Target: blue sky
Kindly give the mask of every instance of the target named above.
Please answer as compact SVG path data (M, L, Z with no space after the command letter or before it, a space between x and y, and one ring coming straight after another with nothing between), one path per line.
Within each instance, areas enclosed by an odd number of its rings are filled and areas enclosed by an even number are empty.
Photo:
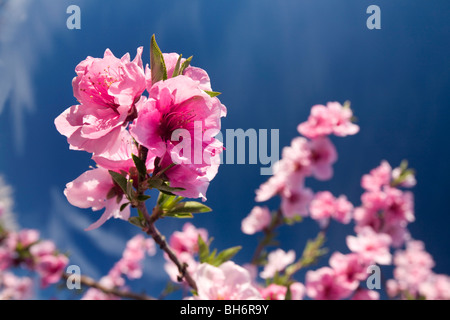
M144 46L144 63L149 62L149 39L154 33L163 52L177 52L187 56L194 55L193 65L204 68L210 75L214 90L222 92L221 100L228 108L228 116L222 121L223 129L280 129L280 147L287 145L297 135L296 126L306 119L312 104L350 100L361 130L357 136L334 139L339 155L334 178L326 182L306 181L315 191L330 190L336 195L346 194L356 206L360 203L360 177L385 159L395 166L405 159L416 169L418 184L415 188L416 220L410 227L413 237L425 241L426 247L436 260L435 272L450 273L447 196L450 182L447 160L450 154L448 124L450 113L450 42L449 2L444 0L363 1L359 0L275 1L260 0L210 1L195 0L155 1L95 1L9 0L0 3L0 172L15 190L15 210L22 227L41 229L44 235L54 239L62 249L70 252L72 261L80 265L83 272L94 277L103 275L119 257L126 240L139 230L122 221L110 221L98 230L87 232L82 230L96 219L99 214L69 206L62 192L66 183L76 178L93 164L88 153L69 151L67 142L55 129L53 119L74 102L71 85L75 66L88 56L100 57L108 47L119 57L129 51L133 57L138 46ZM216 246L220 249L240 244L245 246L235 261L248 262L258 239L240 233L240 223L254 205L254 192L267 177L259 175L260 165L230 165L224 164L209 188L207 204L214 209L213 213L198 216L192 221L196 226L208 228ZM307 238L316 235L317 225L306 222L293 228L282 228L280 232L283 249L297 248L298 256ZM157 294L167 280L161 268L163 257L159 255L146 261L146 279L151 285L150 293ZM343 234L351 231L351 227L333 224L327 237L330 250L345 250ZM66 8L73 3L81 8L81 30L68 30ZM366 8L374 3L381 8L381 30L368 30ZM164 234L179 229L185 221L167 219L158 224ZM278 203L274 200L266 204L275 210Z

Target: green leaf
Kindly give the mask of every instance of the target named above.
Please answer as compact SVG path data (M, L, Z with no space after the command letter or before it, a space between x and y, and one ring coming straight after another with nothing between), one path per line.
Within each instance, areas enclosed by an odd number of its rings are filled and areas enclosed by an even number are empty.
M126 195L127 193L127 179L123 175L111 170L109 170L109 174L110 174L114 181L122 190Z
M175 67L172 75L172 78L177 76L180 75L180 70L181 64L182 54L180 54Z
M130 203L128 202L123 204L122 204L120 208L120 212L124 210Z
M143 228L145 227L145 220L141 219L143 218L137 217L130 217L128 220L130 223L138 227Z
M199 234L198 239L199 255L199 259L201 263L205 263L207 260L210 254L209 245L206 243L205 242Z
M147 169L145 163L137 156L133 154L132 153L132 158L137 170L138 171L140 180L144 180L147 174Z
M214 97L221 95L221 93L219 92L209 91L205 90L203 91L209 95L209 96L213 98Z
M225 262L233 258L242 248L241 246L237 246L235 247L229 248L222 251L216 256L218 257L213 257L212 260L214 266L219 266Z
M132 200L133 199L134 199L133 181L132 179L131 179L127 181L127 186L126 193L128 197L128 199Z
M190 213L186 212L182 212L178 213L168 212L169 213L164 213L163 216L165 217L182 218L182 219L189 218L193 218L193 215Z
M212 211L212 209L205 205L201 203L194 201L186 201L188 202L183 202L179 203L173 208L169 211L172 213L203 213Z
M325 237L323 233L322 232L317 235L316 239L312 240L308 240L302 255L301 260L303 267L306 267L311 265L315 263L321 256L325 255L328 251L325 247L324 249L323 246L325 242Z
M147 180L149 188L154 188L160 190L161 192L165 192L169 194L169 195L173 195L173 192L182 191L186 189L181 188L169 187L171 186L167 185L165 181L161 179L160 179L151 178Z
M190 64L192 60L193 56L192 56L188 58L183 62L183 63L180 68L179 74L181 75Z
M159 81L163 80L167 80L167 71L163 55L156 41L154 34L151 39L150 52L151 77L152 85Z
M151 196L142 194L143 195L139 195L136 199L141 202L145 202L147 200L151 198Z

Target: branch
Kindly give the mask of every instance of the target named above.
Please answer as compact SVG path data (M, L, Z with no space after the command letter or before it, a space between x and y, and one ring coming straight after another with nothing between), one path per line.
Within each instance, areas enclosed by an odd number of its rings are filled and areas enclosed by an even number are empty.
M184 263L181 263L176 255L170 247L164 237L155 226L155 222L160 218L161 213L158 207L155 207L151 216L149 214L146 207L144 202L139 202L138 208L143 215L147 223L147 227L143 230L149 235L153 238L153 239L159 246L168 256L172 262L176 265L178 269L180 274L178 280L181 282L184 278L191 288L197 291L197 286L195 282L191 276L187 271L188 264Z
M270 225L266 228L264 230L265 237L260 241L256 249L255 250L251 263L256 266L259 265L259 261L261 256L261 254L265 247L269 244L272 239L274 230L280 226L282 225L283 221L282 211L278 210L275 215Z
M109 294L124 298L132 299L137 300L156 300L155 298L148 296L144 294L139 294L128 291L122 290L116 288L112 288L106 287L100 284L100 283L89 277L84 275L80 275L80 283L84 285L101 291L106 294ZM66 280L71 276L71 274L63 273L62 277Z

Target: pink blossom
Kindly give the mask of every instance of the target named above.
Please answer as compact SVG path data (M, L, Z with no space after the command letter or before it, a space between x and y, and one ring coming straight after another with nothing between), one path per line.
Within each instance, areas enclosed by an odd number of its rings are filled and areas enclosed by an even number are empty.
M134 103L138 101L146 86L144 73L141 60L142 48L139 48L135 59L131 61L128 53L120 59L116 58L110 50L106 50L103 59L89 57L80 63L76 68L77 77L72 80L74 95L81 104L72 106L55 119L55 124L58 131L68 139L71 149L82 150L99 154L107 151L110 146L114 144L120 133L121 127L135 111Z
M288 265L292 264L295 260L295 253L293 249L287 252L281 249L278 249L268 254L268 261L263 270L260 274L261 278L266 279L271 278L275 276L277 272L283 271Z
M361 289L356 291L351 300L378 300L380 299L380 295L377 291L371 290Z
M409 174L405 176L407 177L402 178L402 180L399 184L399 186L407 188L410 188L415 186L417 182L415 177L414 174ZM399 167L398 167L392 170L392 178L394 181L400 178L400 176L403 170Z
M259 202L263 202L269 200L284 189L286 182L286 177L283 175L279 174L275 174L272 176L265 182L260 186L258 190L256 190L256 194L255 201Z
M132 158L132 154L137 155L138 151L135 143L129 132L123 127L122 127L118 136L108 148L108 149L101 153L94 154L92 158L98 165L105 169L112 170L118 172L122 171L128 172L130 168L135 166L134 162ZM154 168L152 167L147 167L148 171ZM153 164L150 160L149 164Z
M296 189L286 188L282 190L281 197L281 209L284 217L288 218L292 218L298 215L303 216L303 217L308 215L308 210L310 203L314 196L312 190L308 188L301 187Z
M310 215L312 219L317 220L322 220L331 218L332 215L335 210L335 199L331 192L326 191L322 192L318 192L314 195L314 199L310 202Z
M24 229L19 231L18 236L18 241L24 249L35 243L38 241L40 236L39 231L31 229Z
M340 281L339 277L337 277L335 271L328 267L323 267L315 271L308 271L306 274L306 294L311 298L317 300L338 300L347 298L353 291L353 288L348 286L348 283Z
M78 65L75 69L77 75L72 82L75 97L83 104L99 106L106 108L117 109L124 105L130 109L132 105L145 89L145 76L141 57L143 48L139 46L135 59L130 62L130 56L127 52L121 59L116 58L108 48L105 52L103 58L95 58L89 57Z
M348 248L353 252L358 253L361 257L369 262L374 262L383 265L387 265L391 263L392 257L389 250L392 241L389 235L381 233L376 233L372 228L368 227L364 227L360 229L357 237L353 236L347 236L346 240Z
M8 272L2 273L0 271L0 300L27 300L31 299L33 292L33 282L31 278L27 277L18 277L12 273Z
M182 75L186 76L197 82L199 87L203 90L212 91L209 77L206 71L197 67L189 66L183 71ZM179 54L175 53L163 53L163 56L167 72L168 78L172 78L177 62L179 58ZM151 77L151 70L147 65L146 70L146 74L147 88L149 92L152 86ZM187 60L183 57L180 62L182 64Z
M170 246L177 255L183 252L187 252L191 254L198 253L198 239L199 235L206 243L208 240L208 233L206 229L202 228L197 228L190 223L185 223L181 231L175 231L170 238L169 242Z
M182 263L186 263L188 266L186 270L190 275L193 275L199 267L199 263L195 260L193 255L186 251L178 254L177 256L178 260ZM179 283L178 278L180 274L178 267L165 255L166 262L164 266L164 269L169 276L171 280L176 283ZM183 277L183 285L189 286Z
M343 254L336 251L330 258L329 263L331 268L335 271L335 275L344 283L345 282L347 287L351 288L354 290L358 287L359 283L367 278L367 271L368 263L357 254L353 253L347 254Z
M120 274L126 275L130 279L138 279L142 277L142 267L141 262L145 257L146 254L150 255L154 255L156 252L154 241L151 239L147 239L142 235L140 234L135 236L127 242L126 247L122 255L122 258L117 262L108 275L109 275L111 279L115 281L120 280Z
M243 233L250 235L254 234L261 231L269 225L271 221L271 215L269 210L267 207L263 207L255 206L247 217L242 220L241 229Z
M306 290L305 286L301 283L300 282L296 282L290 285L291 296L291 300L303 300L304 296L305 296Z
M34 259L38 259L45 256L49 255L53 255L56 251L56 248L55 243L49 240L43 240L31 246L29 250Z
M409 223L415 221L414 210L414 200L412 192L404 192L396 188L386 187L385 189L387 205L384 213L385 215L385 222L389 224L394 224L406 222Z
M328 138L325 137L321 138L315 139L309 142L311 153L311 167L312 173L315 178L319 180L327 180L331 178L333 174L333 169L332 165L337 161L337 153L335 148L331 141Z
M149 99L140 107L139 116L130 127L130 132L137 142L149 149L150 154L161 158L160 168L165 168L173 163L177 165L164 173L168 178L172 187L184 188L186 190L177 192L179 195L192 198L200 197L206 199L205 194L209 183L217 173L220 162L220 154L223 149L222 143L213 137L220 131L220 119L223 115L221 109L222 107L218 99L214 99L199 88L197 82L185 76L179 76L164 81L160 81L153 85L149 92Z
M427 282L432 275L432 269L435 264L431 255L427 252L425 250L423 242L419 241L409 241L406 245L406 250L400 250L395 253L393 262L396 267L393 272L397 285L399 291L406 291L413 295L417 294L420 285Z
M270 285L266 287L261 289L260 292L264 300L285 300L286 295L287 291L287 287L275 284L270 284Z
M5 270L9 268L12 265L14 257L14 251L11 250L5 246L0 246L0 272Z
M348 201L346 196L342 195L336 199L335 204L335 210L332 215L333 218L338 221L344 224L348 224L351 220L352 219L353 205L350 201Z
M106 300L120 300L120 298L111 294L107 294L97 289L93 288L89 288L83 296L82 296L81 300L101 301Z
M195 272L194 271L193 277L198 287L197 295L192 298L197 300L259 300L263 298L257 288L252 283L251 278L247 270L239 266L230 260L217 267L205 263L201 264Z
M311 163L315 160L312 157L311 143L306 139L302 137L295 137L292 141L290 146L284 147L282 153L282 158L279 167L276 167L275 174L282 172L289 173L289 176L294 175L300 175L296 180L301 180L305 177L311 175Z
M329 191L325 191L316 193L311 203L309 208L311 217L316 220L325 221L332 217L342 223L346 224L350 222L352 216L353 206L343 195L336 199Z
M392 174L392 169L387 161L382 161L380 166L376 168L371 170L370 173L363 176L361 182L361 186L365 189L369 191L376 191L380 190L384 186L390 185Z
M91 230L99 227L106 221L113 217L128 220L130 213L130 208L128 207L121 211L120 210L121 205L127 201L126 197L123 196L123 192L115 185L108 171L102 168L97 168L87 171L73 181L67 184L64 193L70 203L75 206L82 208L92 208L93 211L97 211L105 208L104 212L98 221L89 226L86 230ZM114 193L112 197L108 199L108 194L111 194L112 190Z
M343 106L337 102L328 102L327 106L321 105L312 106L310 115L307 121L300 124L297 129L298 129L299 133L308 138L313 139L333 134L343 137L349 135L353 135L359 132L359 126L352 123L353 112L348 106Z
M57 255L47 255L40 257L37 261L36 266L36 270L41 278L41 286L44 288L52 284L56 283L60 280L65 269L68 263L68 258L64 255L61 254Z
M344 105L344 106L337 102L331 102L327 103L327 108L328 108L333 120L333 133L337 136L344 137L348 135L356 135L359 131L359 126L353 123L352 124L353 113L349 106Z
M333 120L331 114L326 106L322 105L316 105L311 108L310 116L307 121L300 124L297 129L302 135L311 139L328 135L332 134L333 130Z
M424 297L428 300L450 300L450 277L446 275L440 274L432 274L427 280L419 285L419 291L420 295Z

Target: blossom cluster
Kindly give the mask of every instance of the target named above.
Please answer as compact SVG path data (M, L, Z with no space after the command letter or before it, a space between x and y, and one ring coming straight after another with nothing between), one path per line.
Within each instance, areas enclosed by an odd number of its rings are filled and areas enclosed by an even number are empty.
M67 256L59 252L53 242L49 240L41 240L39 232L33 229L23 229L17 232L7 230L3 229L0 234L0 296L2 300L5 299L17 300L28 299L32 298L34 283L32 277L28 276L16 276L15 271L19 269L26 270L27 273L36 273L40 281L41 288L45 288L52 284L58 283L61 279L68 262Z
M71 149L89 152L98 167L89 170L67 185L64 192L70 204L82 208L91 208L95 211L106 209L99 220L90 226L88 230L96 228L112 217L127 220L130 216L130 207L126 205L135 199L110 175L111 170L129 181L133 180L133 185L139 192L155 186L146 181L139 181L138 174L143 178L153 174L171 185L169 190L180 196L206 199L206 191L210 182L217 173L223 148L222 143L213 137L220 132L221 118L226 115L226 109L212 90L209 76L204 70L190 65L191 58L187 59L176 53L162 54L152 37L151 67L143 65L142 56L143 47L138 48L136 57L131 61L129 53L118 59L108 48L102 58L89 57L75 66L76 76L72 81L73 93L79 103L63 111L55 120L56 129L66 137ZM134 156L139 158L142 167L136 164ZM168 185L164 184L164 190L168 190ZM157 186L163 185L158 181Z
M348 105L343 106L337 102L331 102L326 106L318 105L313 107L308 121L299 125L298 130L306 137L297 137L292 140L291 145L282 149L282 157L274 166L274 175L256 191L256 201L264 202L276 195L281 196L281 210L284 217L291 218L298 216L307 216L309 212L309 206L314 197L313 191L305 186L305 178L314 177L319 180L329 180L333 174L333 165L337 160L337 152L335 147L328 136L333 133L339 136L353 135L359 131L359 127L351 122L352 112ZM336 199L329 193L317 194L314 200L316 204L311 212L311 217L320 220L326 220L332 217L345 223L349 223L349 213L353 208L344 195ZM322 110L319 114L316 110Z
M125 276L130 280L140 279L143 275L142 262L146 256L153 256L156 252L156 250L153 239L147 239L142 235L140 234L135 236L127 242L125 249L120 260L116 262L107 275L101 278L98 283L104 288L109 289L119 289L127 290ZM89 288L83 296L81 300L117 300L121 298L111 293L105 293L105 292L95 288Z

